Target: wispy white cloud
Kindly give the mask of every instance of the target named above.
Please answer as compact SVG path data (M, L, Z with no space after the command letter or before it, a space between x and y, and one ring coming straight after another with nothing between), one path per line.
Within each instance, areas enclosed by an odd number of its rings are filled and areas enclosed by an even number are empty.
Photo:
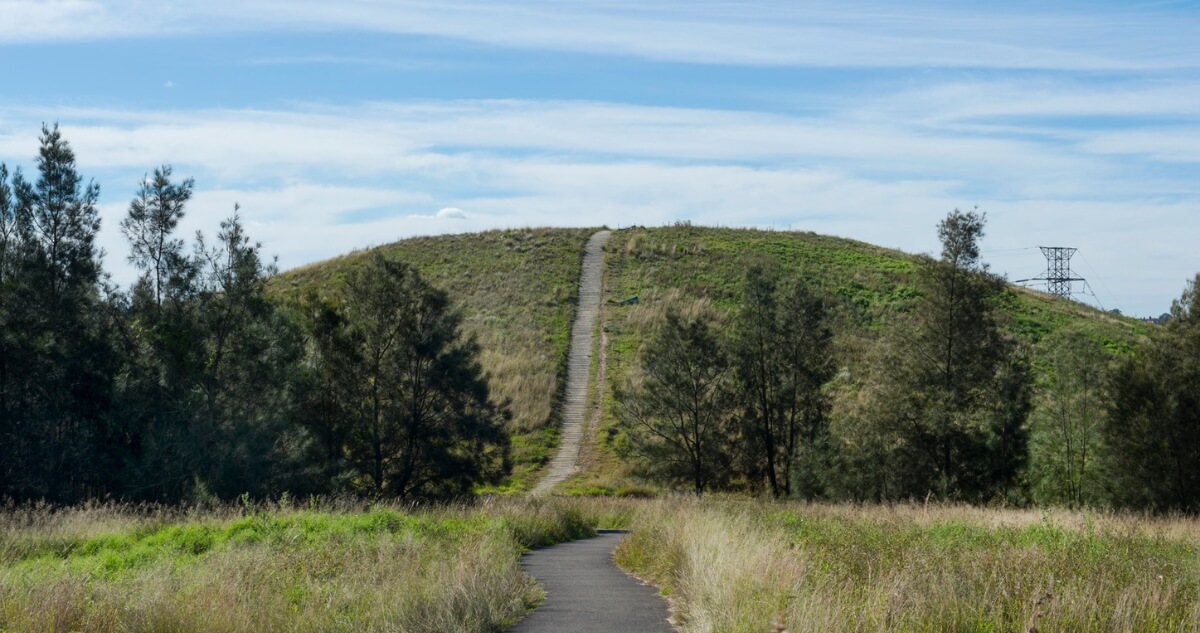
M115 228L141 175L161 162L175 165L177 175L197 177L198 191L184 230L211 232L239 201L253 234L288 267L411 235L530 225L653 225L684 219L709 224L805 229L921 252L935 250L934 223L950 209L979 205L992 215L986 247L1023 247L1052 242L1082 247L1125 310L1159 312L1199 265L1190 238L1200 230L1200 192L1194 184L1195 116L1178 97L1188 86L1147 88L1145 99L1111 99L1110 115L1162 118L1158 126L1097 130L1047 127L1037 119L1069 111L1068 93L1043 86L1044 108L1018 98L1008 110L985 98L926 99L908 91L879 96L874 107L831 107L833 114L805 116L567 101L449 101L301 107L293 110L202 110L161 112L85 109L6 108L0 123L0 161L27 164L36 151L36 127L44 118L59 119L85 173L102 178L106 197L103 244L111 254L127 250ZM1040 254L1016 252L1022 258L996 257L996 268L1017 279L1038 272ZM931 88L937 94L970 93L948 83ZM471 210L451 222L456 207ZM1088 96L1103 101L1104 93L1095 88ZM110 264L119 269L121 256L109 256ZM1018 84L997 90L1022 92Z
M1200 127L1172 126L1165 129L1107 130L1095 133L1083 147L1086 151L1103 154L1139 154L1148 156L1157 161L1184 163L1200 163Z
M236 3L132 3L77 0L0 0L0 15L17 17L0 22L0 43L52 40L223 33L286 29L310 31L350 30L438 36L507 47L624 55L663 60L722 64L815 66L1015 68L1102 70L1198 67L1195 32L1200 32L1200 21L1194 13L1156 5L1121 7L1082 3L1047 7L1040 2L970 7L933 2L904 3L903 8L872 2L826 4L756 1L733 4L713 1L638 3L517 1L484 3L458 0L436 2L353 0L333 3L310 0L248 0Z

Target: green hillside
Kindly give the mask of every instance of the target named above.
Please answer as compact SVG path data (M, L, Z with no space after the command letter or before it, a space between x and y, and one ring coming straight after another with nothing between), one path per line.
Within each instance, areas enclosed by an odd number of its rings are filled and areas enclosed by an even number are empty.
M564 371L584 243L593 231L585 229L519 229L475 234L412 238L378 248L415 266L426 280L449 293L463 311L466 333L476 338L482 348L481 363L491 378L494 400L509 400L512 413L514 480L525 486L536 470L552 456L556 439L555 428L548 423L561 394L561 375ZM310 290L324 294L350 269L365 261L368 251L360 251L283 273L273 280L273 291L288 300L297 300Z
M783 275L799 275L825 299L830 310L840 374L833 387L835 416L853 404L868 355L883 334L886 325L910 310L919 297L915 285L917 256L852 240L810 233L711 228L679 224L667 227L627 229L615 232L607 247L606 291L608 300L602 320L607 338L605 404L597 442L584 451L591 469L566 484L577 492L618 491L631 485L614 455L604 446L616 429L612 393L633 365L643 336L669 303L706 303L730 317L737 308L745 269L756 261L777 266ZM1002 301L1001 323L1010 333L1032 347L1035 367L1043 364L1053 333L1079 333L1112 352L1123 353L1137 345L1151 327L1137 320L1109 314L1077 302L1063 300L1047 294L1011 286ZM638 303L622 305L620 301L637 295Z
M605 441L613 423L612 388L626 377L644 334L669 302L703 302L728 315L736 309L744 272L751 262L767 262L786 274L800 274L830 305L840 374L835 390L835 412L853 398L856 377L887 324L909 310L918 298L914 280L918 259L912 255L860 242L804 232L779 232L675 225L670 227L618 229L606 247L605 302L603 313L605 375L603 415L596 441L584 445L584 473L566 484L575 491L614 490L631 485ZM380 247L403 257L462 306L469 334L477 336L496 396L512 401L517 486L526 487L553 452L554 428L548 425L560 396L583 245L594 229L533 229L411 239ZM1003 326L1033 348L1035 361L1046 352L1039 344L1057 332L1077 332L1118 353L1131 349L1148 331L1144 323L1013 286L1003 299ZM286 272L273 281L276 293L296 298L311 288L329 288L346 269L364 260L364 251ZM621 305L620 300L637 296L637 304Z

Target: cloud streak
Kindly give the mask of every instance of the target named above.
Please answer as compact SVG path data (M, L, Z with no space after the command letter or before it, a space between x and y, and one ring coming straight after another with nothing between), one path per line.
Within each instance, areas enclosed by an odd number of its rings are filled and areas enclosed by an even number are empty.
M1195 13L1162 5L1121 6L1081 3L1046 8L1043 3L1010 3L990 9L960 7L932 1L905 3L902 8L871 2L826 4L755 1L732 4L714 1L662 2L645 5L589 1L568 3L531 0L480 3L449 0L439 2L350 0L334 3L311 0L249 0L237 3L132 3L77 0L0 0L0 44L287 30L313 32L340 30L435 36L501 47L621 55L656 60L728 65L836 67L922 67L1140 71L1200 67L1195 35L1200 29Z
M1124 128L1052 127L1041 119L1072 110L1072 88L1008 83L993 91L1038 93L1037 100L992 101L987 93L942 101L926 95L975 94L959 84L881 95L872 106L837 104L825 115L794 115L570 101L443 101L300 107L288 110L199 110L168 112L90 109L48 109L74 147L85 175L97 177L105 186L103 246L112 254L128 250L115 230L139 177L159 163L173 163L178 175L197 177L198 191L183 232L209 231L240 202L253 236L288 267L411 235L530 225L654 225L685 218L706 224L812 230L919 252L935 251L934 223L951 208L980 205L991 217L985 249L1060 243L1079 246L1126 311L1157 315L1199 265L1190 238L1200 231L1200 196L1194 176L1196 116L1179 96L1192 88L1185 83L1145 87L1146 99L1108 98L1096 87L1087 95L1097 115L1131 118ZM27 164L36 151L36 130L47 108L8 108L0 127L0 161ZM1037 252L992 257L997 269L1021 279L1041 270ZM133 276L116 255L108 261L125 283ZM1155 127L1139 122L1150 115L1161 120Z

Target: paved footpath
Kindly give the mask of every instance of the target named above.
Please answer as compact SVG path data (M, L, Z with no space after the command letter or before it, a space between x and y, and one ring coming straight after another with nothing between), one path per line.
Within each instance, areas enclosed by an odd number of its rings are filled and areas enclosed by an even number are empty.
M576 315L572 328L568 357L568 370L564 405L560 430L560 447L550 466L548 473L532 491L533 495L546 494L556 485L567 478L575 469L579 454L587 403L595 323L600 307L604 261L603 247L612 234L606 230L593 234L587 243L582 264Z
M604 533L596 537L562 544L534 551L522 557L522 567L544 587L546 596L542 604L508 633L671 633L675 630L668 623L667 603L655 588L625 574L612 563L611 555L614 548L625 535L620 533Z

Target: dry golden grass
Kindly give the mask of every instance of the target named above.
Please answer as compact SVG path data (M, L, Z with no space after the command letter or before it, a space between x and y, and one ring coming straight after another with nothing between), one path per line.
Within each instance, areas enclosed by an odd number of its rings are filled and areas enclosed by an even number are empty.
M535 229L531 228L407 239L376 249L414 265L428 282L446 291L463 312L465 333L481 345L480 364L488 376L494 402L508 402L512 417L514 473L511 490L523 490L534 484L539 469L553 457L558 428L552 424L565 379L567 353L585 243L595 229ZM325 295L335 290L346 271L363 263L368 252L362 251L285 272L272 281L273 293L287 301L296 301L310 291Z
M540 591L516 566L521 549L579 537L595 527L632 527L633 533L617 550L618 563L668 592L683 632L854 631L1200 631L1200 521L1186 517L1151 518L1133 515L909 505L878 506L769 503L742 498L677 499L505 499L452 508L362 507L354 501L316 507L232 507L206 511L96 506L57 511L39 507L0 513L0 631L497 631L513 621L539 599Z
M667 588L683 631L766 632L781 624L792 631L1200 631L1200 524L1194 519L950 507L769 504L725 499L718 501L669 500L641 507L633 519L635 534L618 549L619 563Z
M100 506L54 511L44 508L9 511L0 516L0 631L49 632L429 631L495 631L516 620L541 598L540 588L516 566L521 549L586 536L602 516L585 514L589 507L608 513L601 505L508 499L467 507L416 510L400 507L355 508L353 503L321 508L226 508L198 513L167 509Z

